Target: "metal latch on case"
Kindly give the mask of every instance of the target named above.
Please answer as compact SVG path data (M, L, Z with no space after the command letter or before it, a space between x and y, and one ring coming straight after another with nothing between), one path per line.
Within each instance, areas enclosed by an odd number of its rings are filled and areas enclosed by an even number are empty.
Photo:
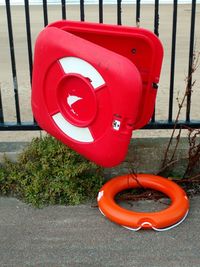
M116 119L114 120L113 121L112 126L114 130L119 131L121 123L121 121Z

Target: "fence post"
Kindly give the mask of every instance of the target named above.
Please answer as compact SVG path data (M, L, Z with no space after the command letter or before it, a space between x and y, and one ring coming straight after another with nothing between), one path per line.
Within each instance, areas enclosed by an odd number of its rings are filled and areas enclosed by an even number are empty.
M13 35L12 24L12 20L10 6L10 0L6 0L6 4L7 22L9 38L10 53L11 61L12 73L14 92L15 102L15 106L17 123L20 124L21 124L20 110L19 102L18 87L17 75L16 68L15 53Z
M192 77L194 53L194 42L195 26L196 8L196 0L192 0L192 4L191 19L190 36L190 42L189 55L188 72L187 88L188 88L187 100L186 113L186 121L189 122L190 122L190 117L191 101L191 97L192 81Z
M170 122L172 122L173 110L173 101L174 87L174 83L175 65L176 45L176 41L177 23L177 0L174 0L173 9L173 16L172 29L172 33L171 56L171 65L170 82L170 86L169 99L169 103L168 120Z

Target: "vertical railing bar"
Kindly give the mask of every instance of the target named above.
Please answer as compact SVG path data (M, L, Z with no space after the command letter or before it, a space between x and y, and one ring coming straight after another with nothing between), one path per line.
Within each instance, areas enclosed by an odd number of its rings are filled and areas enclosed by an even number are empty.
M154 32L158 37L159 35L159 0L155 0L154 15ZM152 123L156 122L155 121L155 110L156 106L154 109L154 110L151 120ZM155 88L154 90L156 90Z
M43 12L44 22L44 26L48 25L48 11L47 4L47 0L43 0Z
M121 1L123 0L117 0L117 24L120 25L122 24L121 11L122 13L121 5Z
M154 32L158 37L159 35L159 0L155 0L155 4L154 17Z
M7 21L9 40L10 51L11 63L12 71L13 83L14 91L15 103L16 115L17 123L21 124L20 111L19 100L18 89L18 85L16 67L15 55L14 46L13 33L12 26L12 22L10 6L10 0L6 0L6 5Z
M194 56L194 43L195 25L196 7L196 0L192 0L192 4L191 19L190 35L190 39L189 56L188 71L187 88L188 89L187 93L187 97L186 114L186 121L189 122L190 120L191 101L191 97L192 81L193 62Z
M30 19L29 4L29 0L24 0L25 7L25 11L26 27L27 40L28 50L29 67L29 70L30 82L32 85L32 74L33 62L32 47L31 32ZM35 120L33 116L33 120L35 124Z
M173 14L172 31L172 35L171 52L171 63L170 80L170 85L169 100L169 104L168 121L171 122L172 122L173 110L173 105L174 87L174 83L175 67L176 49L176 44L177 20L177 0L174 0L173 7Z
M84 0L80 0L80 20L83 21L85 20L85 15L84 4Z
M142 1L138 0L136 2L136 26L139 27L140 25L140 12L141 2Z
M66 20L66 0L61 0L62 10L62 19L65 20Z
M4 119L3 108L2 100L1 91L1 83L0 85L0 123L4 123Z
M99 0L99 23L103 23L103 0Z
M29 67L30 82L32 82L32 70L33 64L32 53L32 49L31 32L30 21L29 4L29 0L24 0L25 6L25 11L26 27L27 40L28 50Z

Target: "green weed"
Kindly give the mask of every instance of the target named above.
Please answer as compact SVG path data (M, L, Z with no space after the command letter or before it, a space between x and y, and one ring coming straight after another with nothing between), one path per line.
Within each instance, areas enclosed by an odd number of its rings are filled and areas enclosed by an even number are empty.
M6 159L0 168L0 195L12 195L17 197L28 203L38 207L51 204L57 204L72 205L81 203L96 196L98 191L104 182L103 172L102 168L87 160L61 143L50 136L45 136L45 137L33 139L33 140L21 154L16 162L14 163Z

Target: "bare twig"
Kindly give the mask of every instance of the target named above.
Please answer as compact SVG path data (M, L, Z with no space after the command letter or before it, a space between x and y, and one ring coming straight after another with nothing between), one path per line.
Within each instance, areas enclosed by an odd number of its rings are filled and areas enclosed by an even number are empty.
M200 130L194 129L190 129L188 135L189 150L188 151L188 164L184 174L184 177L188 176L192 173L191 172L196 166L200 161L200 143L198 138L200 137Z
M177 141L172 155L170 160L168 160L168 156L171 145L174 138L175 132L177 128L177 123L178 123L182 108L188 95L189 95L192 93L192 89L195 84L196 81L194 81L191 85L189 82L192 78L192 74L196 71L199 66L200 52L196 52L193 56L192 67L190 75L185 79L186 83L186 86L185 91L183 97L181 101L180 101L178 96L177 98L178 106L178 110L174 123L174 127L166 149L164 154L164 158L162 164L162 169L165 170L170 162L173 161L175 156L180 139L181 130L179 130L179 133L177 137Z
M174 164L178 162L178 159L176 159L171 161L167 163L165 163L167 164L163 167L156 173L157 175L161 173Z
M178 146L178 145L180 141L181 134L182 128L181 129L180 127L179 132L176 138L176 144L171 158L170 161L171 163L174 159L174 157L176 153Z
M188 94L188 90L187 85L185 92L185 93L181 102L180 102L178 110L174 124L174 128L173 128L171 136L167 147L164 155L164 159L162 164L162 168L166 165L168 158L169 150L172 144L172 143L175 133L177 126L177 125L180 115L183 105ZM176 148L177 150L177 145Z
M199 179L197 178L199 178L200 178L200 174L198 174L192 177L190 177L190 179L191 181L199 181L200 183ZM198 180L195 180L197 179L198 179Z
M137 177L137 170L136 172L134 165L133 167L133 163L129 162L129 172L131 176L131 178L132 178L137 182L138 186L138 187L143 188L145 187L140 183L140 182Z
M167 197L162 193L158 191L148 190L139 194L134 194L128 193L130 194L125 193L127 194L122 194L118 199L119 201L130 200L135 201L147 199L152 200L152 199L157 200L161 198Z

